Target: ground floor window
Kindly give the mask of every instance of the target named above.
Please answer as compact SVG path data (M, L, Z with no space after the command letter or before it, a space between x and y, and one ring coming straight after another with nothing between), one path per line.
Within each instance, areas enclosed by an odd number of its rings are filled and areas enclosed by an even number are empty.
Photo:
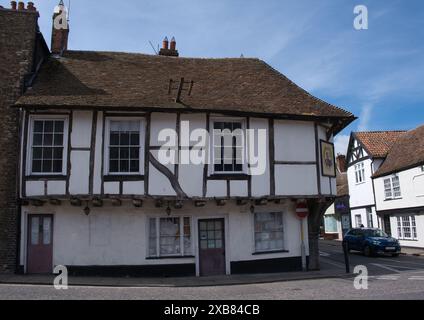
M367 208L366 209L367 221L367 225L369 228L373 228L373 222L372 209L373 208L369 207Z
M254 213L255 243L255 250L256 252L284 250L283 231L283 212L273 212L271 213Z
M165 217L161 218L149 218L149 251L148 253L149 257L180 256L191 256L193 253L192 247L191 224L191 217Z
M356 214L358 215L355 215L355 226L358 228L362 226L362 218L360 214Z
M325 232L328 233L338 233L337 220L335 215L325 215L324 218L324 222Z
M404 215L402 216L396 216L397 222L398 239L410 240L414 240L417 239L417 233L415 216L413 215Z

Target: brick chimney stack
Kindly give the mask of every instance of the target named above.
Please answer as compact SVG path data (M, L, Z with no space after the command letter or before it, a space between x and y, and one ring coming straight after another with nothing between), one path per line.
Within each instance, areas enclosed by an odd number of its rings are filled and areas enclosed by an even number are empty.
M68 45L69 29L69 25L67 19L67 10L62 0L61 0L55 8L53 16L52 36L51 43L51 50L52 54L61 55L67 50Z
M346 160L346 156L342 154L338 154L336 160L337 166L340 172L342 172L342 173L347 171L347 169L346 164L347 166Z
M178 57L179 55L178 50L176 50L176 41L174 37L171 40L169 48L168 47L169 44L168 39L166 36L163 41L163 45L159 52L159 55L165 56L169 56Z

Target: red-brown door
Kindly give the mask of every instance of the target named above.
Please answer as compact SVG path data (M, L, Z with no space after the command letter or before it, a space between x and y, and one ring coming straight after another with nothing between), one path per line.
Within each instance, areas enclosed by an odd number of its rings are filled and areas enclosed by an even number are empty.
M200 265L199 267L201 276L220 275L226 273L225 254L224 224L224 219L208 219L206 220L199 220L198 224L199 228L199 261Z
M52 273L53 237L53 215L28 215L28 232L27 265L27 273L37 274Z

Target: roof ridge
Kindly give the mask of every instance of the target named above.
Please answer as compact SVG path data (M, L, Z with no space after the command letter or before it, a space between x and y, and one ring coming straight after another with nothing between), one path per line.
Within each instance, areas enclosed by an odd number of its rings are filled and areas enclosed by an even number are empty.
M244 58L238 57L181 57L183 56L175 57L165 56L154 54L150 54L138 52L113 51L106 51L102 50L98 51L92 50L66 50L65 55L68 53L87 53L110 54L120 54L125 55L144 56L154 58L158 58L162 59L165 58L170 59L199 60L238 60L243 61L247 60L258 61L262 61L256 57L242 57Z

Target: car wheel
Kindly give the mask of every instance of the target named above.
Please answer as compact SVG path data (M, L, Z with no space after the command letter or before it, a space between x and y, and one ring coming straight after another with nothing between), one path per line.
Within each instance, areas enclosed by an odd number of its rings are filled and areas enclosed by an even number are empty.
M364 247L363 251L364 255L368 257L372 256L372 252L371 247L367 245L367 246Z

